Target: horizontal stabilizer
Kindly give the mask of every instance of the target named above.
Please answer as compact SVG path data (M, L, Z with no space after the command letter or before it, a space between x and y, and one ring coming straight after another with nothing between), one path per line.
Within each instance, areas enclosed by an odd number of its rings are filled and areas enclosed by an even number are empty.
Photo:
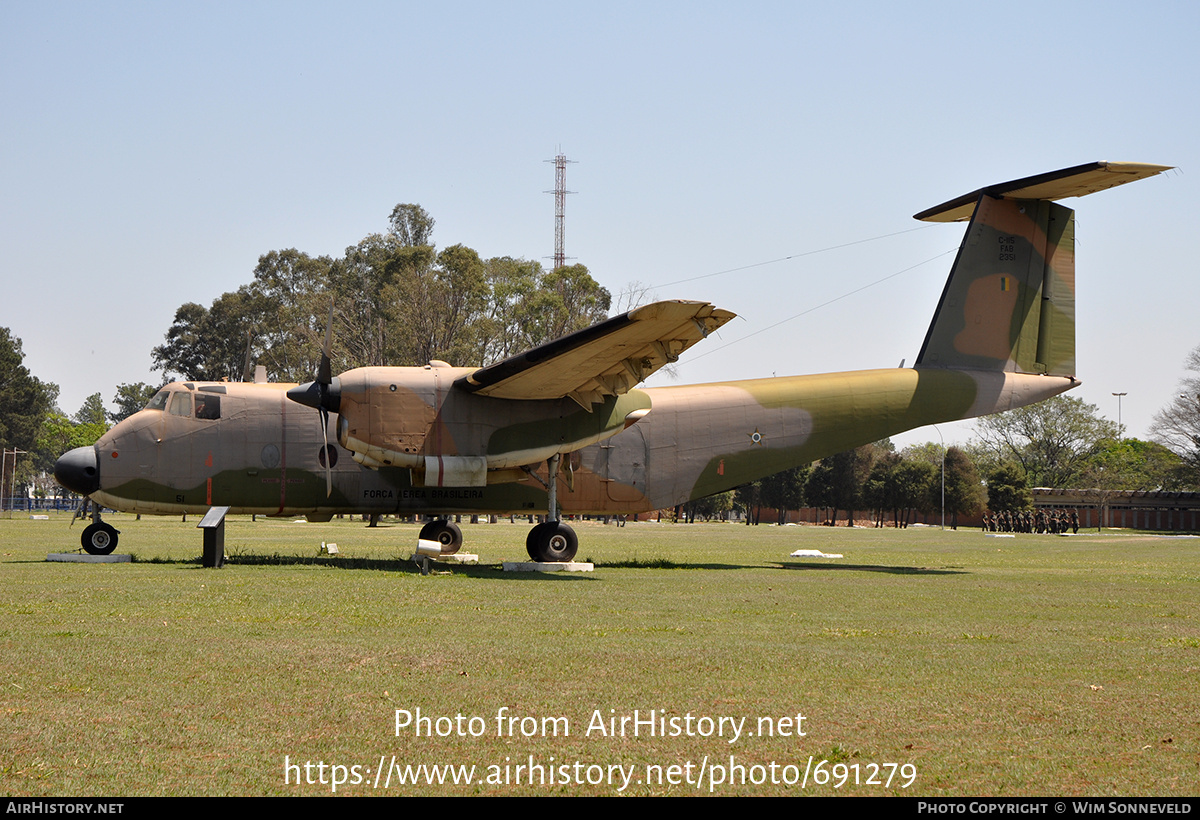
M1051 200L1088 194L1161 173L1171 166L1136 163L1096 162L986 187L916 215L931 222L971 219L915 366L1038 374L1074 377L1076 370L1075 345L1075 211Z
M1085 195L1158 174L1173 167L1153 164L1100 161L1002 183L982 188L914 215L914 219L936 222L964 221L970 219L980 196L984 194L997 199L1034 200L1054 200Z
M677 360L682 352L733 318L736 314L716 308L707 302L687 301L662 301L641 307L545 344L506 360L474 371L455 382L458 388L497 398L531 400L550 400L569 396L587 409L607 396L624 394L661 367Z

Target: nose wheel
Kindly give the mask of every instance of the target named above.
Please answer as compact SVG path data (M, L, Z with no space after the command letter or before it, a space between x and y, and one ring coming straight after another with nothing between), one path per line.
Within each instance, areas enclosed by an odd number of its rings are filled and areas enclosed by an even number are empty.
M88 553L94 555L108 555L114 551L118 543L118 531L110 525L101 521L97 521L84 529L81 538L82 547Z

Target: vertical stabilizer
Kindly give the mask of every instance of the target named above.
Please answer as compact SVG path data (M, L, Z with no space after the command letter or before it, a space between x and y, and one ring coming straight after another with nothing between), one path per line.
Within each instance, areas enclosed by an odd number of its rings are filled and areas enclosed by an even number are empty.
M1069 376L1075 375L1074 210L1049 201L1000 199L981 194L916 365L962 369L1009 371Z
M1100 161L989 186L914 215L923 221L971 221L915 366L1001 371L1075 377L1075 330L1074 210L1053 202L1058 199L1082 196L1162 173L1172 167L1140 163Z

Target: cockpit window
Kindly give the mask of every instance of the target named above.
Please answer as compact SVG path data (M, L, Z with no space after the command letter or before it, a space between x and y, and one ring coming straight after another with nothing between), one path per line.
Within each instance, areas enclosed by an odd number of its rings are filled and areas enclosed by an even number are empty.
M215 420L220 418L220 397L216 395L206 395L202 393L197 393L195 400L195 414L197 419L208 420Z
M190 417L192 413L192 398L190 393L179 391L171 394L168 409L169 414L177 416Z
M149 410L164 410L170 395L169 391L164 390L160 390L148 403L144 409Z

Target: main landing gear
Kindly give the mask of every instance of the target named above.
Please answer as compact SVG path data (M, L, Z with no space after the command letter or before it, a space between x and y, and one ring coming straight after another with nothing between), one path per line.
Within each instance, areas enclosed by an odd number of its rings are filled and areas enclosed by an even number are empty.
M549 460L550 481L547 485L549 506L548 520L533 527L527 535L526 548L532 561L544 563L572 562L578 550L578 537L570 526L558 519L556 479L561 456L556 455ZM456 524L445 518L439 518L424 525L419 533L419 541L440 543L442 556L454 555L462 547L463 537L461 530ZM418 549L426 562L431 557L436 558L431 545L428 551L423 547Z
M459 551L463 543L463 535L458 525L446 519L438 519L424 525L419 534L419 540L434 541L441 543L441 555L453 555Z
M556 454L548 460L548 520L535 526L528 534L526 544L528 554L533 561L548 563L573 561L578 548L578 539L572 528L559 519L557 500L557 477L561 454Z
M526 541L526 549L531 560L539 562L571 562L578 550L578 537L569 525L560 521L547 521L533 527L528 534ZM463 543L463 535L458 525L446 519L438 519L424 525L419 533L419 540L441 543L441 555L446 556L457 554Z
M528 554L534 562L569 562L573 560L578 548L578 539L572 528L564 522L551 520L537 525L531 529L527 537L526 546Z
M118 531L111 525L97 519L84 529L81 538L82 548L88 553L94 555L108 555L114 551L118 543Z

